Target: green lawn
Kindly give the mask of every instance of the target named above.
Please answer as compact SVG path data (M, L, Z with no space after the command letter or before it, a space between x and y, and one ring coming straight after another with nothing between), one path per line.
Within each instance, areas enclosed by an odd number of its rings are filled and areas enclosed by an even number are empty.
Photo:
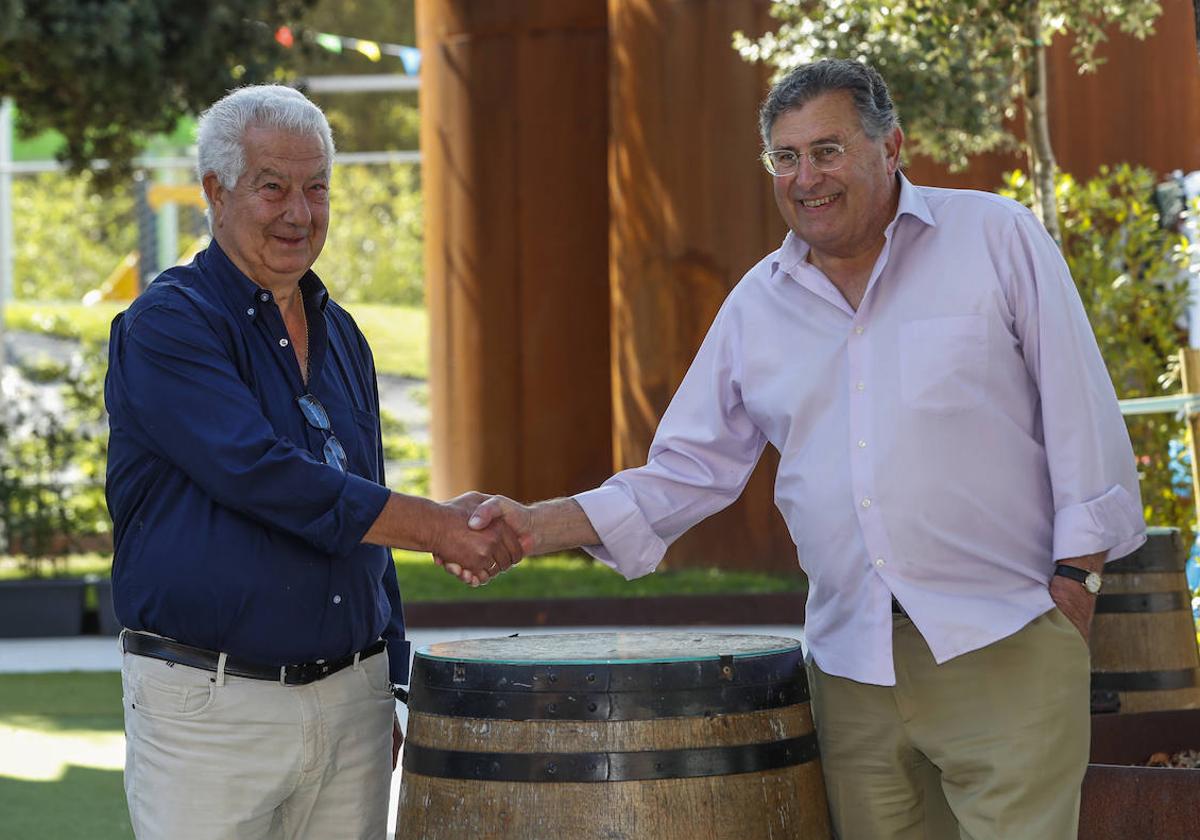
M8 840L50 840L84 838L91 840L133 840L125 804L122 775L124 755L120 675L116 673L0 674L0 836Z
M394 554L402 594L405 602L436 602L440 601L596 597L637 597L666 595L763 593L802 590L805 584L799 572L785 576L707 569L688 569L660 572L629 582L603 565L576 555L556 555L528 559L486 586L471 590L433 563L429 555L397 550ZM74 555L47 572L69 576L108 573L110 561L105 555ZM0 558L0 579L23 576L23 572L12 558Z
M424 308L371 304L354 304L347 307L371 344L379 373L422 379L428 378L428 322ZM107 340L112 319L126 305L106 303L88 307L75 303L46 303L14 302L5 307L5 322L8 329L42 333L97 342Z

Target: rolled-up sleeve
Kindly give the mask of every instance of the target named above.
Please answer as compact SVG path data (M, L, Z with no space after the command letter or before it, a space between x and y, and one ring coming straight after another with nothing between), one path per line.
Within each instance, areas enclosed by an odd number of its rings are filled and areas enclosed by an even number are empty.
M295 535L322 552L338 557L348 555L360 542L385 505L390 492L379 484L318 462L308 451L277 435L247 384L241 379L229 353L213 326L181 300L140 308L113 330L114 350L108 398L122 402L121 413L143 446L177 467L220 504L271 527Z
M741 397L736 319L730 316L732 298L723 306L659 425L645 466L619 472L597 489L575 496L603 543L585 548L590 554L631 580L655 570L670 544L698 522L728 506L740 496L766 444L765 438L747 413Z
M1107 560L1118 559L1139 547L1146 537L1134 455L1117 398L1077 290L1061 253L1040 223L1030 214L1021 214L1016 223L1010 293L1014 301L1015 325L1029 372L1040 393L1044 442L1054 501L1053 559L1057 560L1107 551Z

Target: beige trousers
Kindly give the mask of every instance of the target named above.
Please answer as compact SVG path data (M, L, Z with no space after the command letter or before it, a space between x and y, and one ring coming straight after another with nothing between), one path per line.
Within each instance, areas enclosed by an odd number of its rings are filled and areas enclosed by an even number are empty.
M138 840L375 840L385 837L391 766L391 734L395 702L390 692L386 651L305 687L226 676L125 653L122 670L126 740L125 786L133 829Z
M1086 769L1090 741L1089 656L1086 643L1062 613L1054 608L1011 636L938 666L915 626L905 617L894 618L893 643L897 682L895 686L868 685L825 674L809 663L813 710L836 838L851 840L1076 840L1081 783Z

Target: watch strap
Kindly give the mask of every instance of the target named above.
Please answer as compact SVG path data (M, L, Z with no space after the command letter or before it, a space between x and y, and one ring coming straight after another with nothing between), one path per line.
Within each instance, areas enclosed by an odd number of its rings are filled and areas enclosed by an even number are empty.
M1054 575L1067 577L1081 583L1085 583L1090 573L1084 569L1067 564L1061 563L1056 563Z
M1067 577L1081 583L1090 594L1095 594L1099 591L1102 581L1101 574L1064 563L1056 563L1054 575ZM1088 586L1088 581L1094 577L1095 582L1093 586Z

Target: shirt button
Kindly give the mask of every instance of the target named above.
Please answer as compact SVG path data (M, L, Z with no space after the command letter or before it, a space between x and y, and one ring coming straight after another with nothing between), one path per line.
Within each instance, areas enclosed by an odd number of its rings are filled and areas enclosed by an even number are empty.
M860 448L864 448L867 446L867 442L861 439L857 441L857 446Z
M864 327L860 326L856 326L855 329L855 333L859 335L863 334L864 332Z
M282 348L286 348L289 344L288 339L284 338L279 340L279 346Z
M264 302L267 302L270 298L269 294L265 292L260 295L260 300Z
M883 557L875 557L874 563L876 567L881 567L885 565L885 561Z
M335 605L340 604L343 598L339 595L334 595L332 600Z
M856 390L861 391L865 390L865 383L862 381L858 381L855 385Z
M256 310L252 307L246 310L246 314L249 316L253 316L254 315Z
M864 498L861 502L861 506L865 509L871 506L872 502L870 498Z

